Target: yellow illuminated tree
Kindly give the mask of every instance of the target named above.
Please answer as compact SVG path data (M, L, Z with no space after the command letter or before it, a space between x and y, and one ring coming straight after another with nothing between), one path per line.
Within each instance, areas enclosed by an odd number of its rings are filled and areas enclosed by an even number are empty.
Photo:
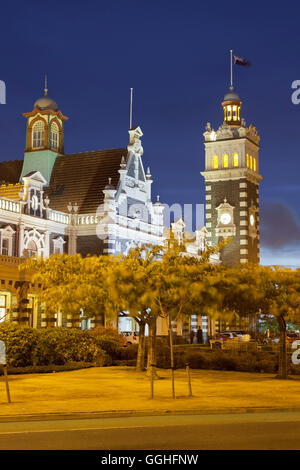
M33 271L32 281L37 282L42 284L43 288L41 295L41 300L45 302L47 312L56 312L61 311L73 317L78 317L82 311L86 317L102 316L106 315L110 316L111 312L108 308L106 300L107 293L105 280L115 261L114 257L104 256L89 256L85 258L78 254L73 256L65 254L63 255L53 255L47 259L40 258L28 260L25 266Z

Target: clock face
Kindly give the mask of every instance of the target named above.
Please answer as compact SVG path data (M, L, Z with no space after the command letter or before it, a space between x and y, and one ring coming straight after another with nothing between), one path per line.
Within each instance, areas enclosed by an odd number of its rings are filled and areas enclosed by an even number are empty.
M251 226L254 226L255 223L255 219L253 214L251 214L250 217L250 222Z
M228 213L223 213L220 218L221 223L225 225L229 224L231 221L231 215Z

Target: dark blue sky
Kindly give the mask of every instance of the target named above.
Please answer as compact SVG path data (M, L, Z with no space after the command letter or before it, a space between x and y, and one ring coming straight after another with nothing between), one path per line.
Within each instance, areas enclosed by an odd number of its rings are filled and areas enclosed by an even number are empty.
M7 105L0 105L0 160L22 159L25 142L25 120L21 114L32 110L34 101L43 93L44 73L48 74L49 95L57 102L62 112L70 118L65 127L65 153L97 149L127 146L129 121L129 89L134 88L134 124L142 127L145 166L150 165L154 181L153 194L160 193L162 202L201 203L204 199L204 184L200 172L204 166L203 131L208 120L215 129L221 124L223 116L220 104L229 84L229 49L252 62L251 68L234 67L235 88L243 101L242 114L248 124L254 123L261 137L260 170L264 177L261 187L262 263L300 264L300 209L298 204L300 191L300 107L291 103L291 82L300 78L300 3L295 1L272 3L264 1L238 2L211 2L166 0L130 2L122 1L53 1L49 2L14 2L1 5L0 49L1 53L0 79L5 80L7 87Z

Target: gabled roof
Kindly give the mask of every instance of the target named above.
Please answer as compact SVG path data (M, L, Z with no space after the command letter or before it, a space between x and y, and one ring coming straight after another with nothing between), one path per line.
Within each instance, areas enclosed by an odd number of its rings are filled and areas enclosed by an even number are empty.
M35 181L37 181L43 184L44 186L47 182L47 181L43 176L40 171L36 171L34 170L30 172L22 177L23 180L27 179L31 179Z
M15 184L19 182L20 176L22 169L23 164L23 160L13 160L15 161L9 160L11 161L6 161L0 162L0 184Z
M100 204L103 203L104 195L103 191L108 182L108 178L111 178L111 184L116 187L119 180L119 172L121 160L123 155L127 159L127 149L122 148L118 149L103 150L67 155L57 156L52 173L49 187L46 192L50 200L49 207L59 211L67 212L67 205L71 202L72 204L77 203L79 207L78 213L91 213L95 212Z

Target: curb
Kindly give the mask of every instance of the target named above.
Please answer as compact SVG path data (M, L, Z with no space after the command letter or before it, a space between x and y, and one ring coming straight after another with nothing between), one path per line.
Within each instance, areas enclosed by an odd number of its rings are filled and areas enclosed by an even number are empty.
M29 414L17 415L8 415L0 416L0 423L9 422L44 421L63 420L89 419L108 418L133 417L159 416L202 415L237 414L265 413L300 412L300 408L267 407L252 407L254 408L245 407L243 408L227 408L211 410L203 409L175 410L135 410L113 411L91 412L58 413Z

